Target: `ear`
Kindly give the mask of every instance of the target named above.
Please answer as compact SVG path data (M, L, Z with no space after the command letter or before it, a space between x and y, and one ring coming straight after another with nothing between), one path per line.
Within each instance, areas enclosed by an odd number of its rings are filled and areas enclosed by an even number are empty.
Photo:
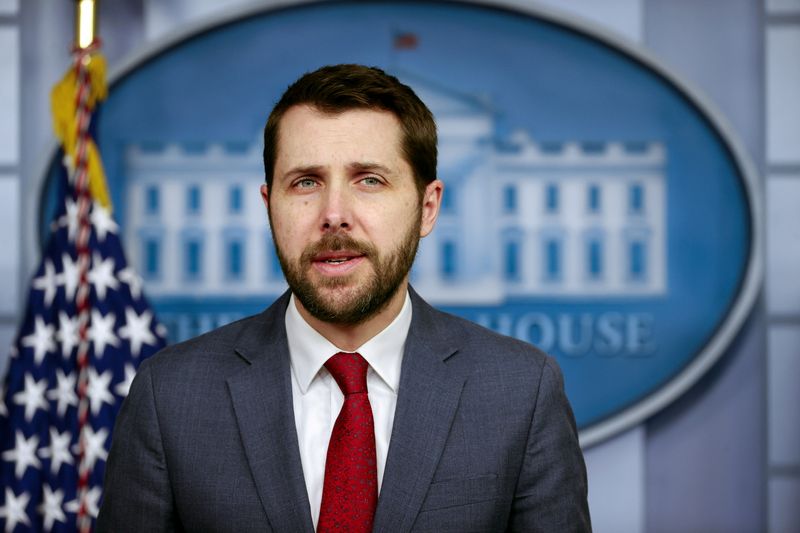
M262 200L267 211L268 214L269 212L269 190L267 185L263 183L260 187L260 191L262 199Z
M439 213L444 186L443 182L437 179L427 185L423 194L421 210L421 222L420 237L426 237L433 229Z

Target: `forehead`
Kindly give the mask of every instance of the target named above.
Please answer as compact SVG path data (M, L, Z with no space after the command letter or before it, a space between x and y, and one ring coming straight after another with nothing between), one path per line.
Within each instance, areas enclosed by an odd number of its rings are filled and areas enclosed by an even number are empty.
M397 117L389 111L370 109L352 109L337 113L327 113L307 105L300 105L289 108L281 119L278 128L276 167L295 164L313 162L321 164L352 160L371 159L379 159L383 163L395 163L403 158L401 152L401 124Z

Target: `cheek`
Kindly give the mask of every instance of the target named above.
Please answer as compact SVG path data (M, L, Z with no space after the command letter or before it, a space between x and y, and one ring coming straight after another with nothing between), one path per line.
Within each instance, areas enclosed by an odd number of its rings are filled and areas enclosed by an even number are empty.
M370 217L370 222L368 231L371 238L376 244L381 243L394 246L403 241L410 227L416 224L419 215L415 203L411 202L407 204L397 204L391 207L386 207L376 212L375 215Z
M289 224L282 224L276 228L275 235L276 237L284 248L293 246L298 240L299 235L296 226Z
M298 255L295 250L297 246L299 233L297 225L292 223L292 220L273 216L272 221L272 233L277 245L281 248L283 254L289 257L294 257Z
M301 226L309 223L311 216L308 200L290 202L284 200L279 207L274 208L271 214L274 225L278 229L284 234L289 234L296 233Z

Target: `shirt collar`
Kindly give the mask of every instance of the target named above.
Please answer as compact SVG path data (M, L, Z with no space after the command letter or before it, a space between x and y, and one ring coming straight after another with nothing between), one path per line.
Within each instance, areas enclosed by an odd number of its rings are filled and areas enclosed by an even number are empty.
M297 310L295 297L292 293L285 317L285 322L292 369L302 394L306 393L312 382L328 358L341 351L307 323ZM412 317L412 305L407 291L403 306L397 317L384 329L366 342L356 350L369 364L372 369L392 390L396 394L398 389L404 348Z

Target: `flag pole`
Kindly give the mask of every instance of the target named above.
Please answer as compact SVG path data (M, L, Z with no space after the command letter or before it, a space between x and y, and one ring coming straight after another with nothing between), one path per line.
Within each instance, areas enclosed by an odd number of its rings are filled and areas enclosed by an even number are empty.
M75 45L76 49L86 49L93 45L97 31L97 1L93 0L75 0Z
M78 398L79 452L77 499L79 505L76 522L80 533L91 532L92 520L88 507L89 478L91 474L91 467L87 459L87 431L91 429L88 418L89 414L88 381L90 338L89 334L90 310L90 285L88 277L91 258L89 249L91 194L89 188L89 175L88 152L91 140L89 130L93 107L90 103L92 77L89 70L92 54L96 50L98 43L96 36L97 20L97 2L93 0L75 0L75 21L74 66L76 70L78 85L77 102L77 142L72 166L74 170L72 174L78 209L78 232L76 243L79 279L76 293L79 339L77 358L78 374L77 394Z

